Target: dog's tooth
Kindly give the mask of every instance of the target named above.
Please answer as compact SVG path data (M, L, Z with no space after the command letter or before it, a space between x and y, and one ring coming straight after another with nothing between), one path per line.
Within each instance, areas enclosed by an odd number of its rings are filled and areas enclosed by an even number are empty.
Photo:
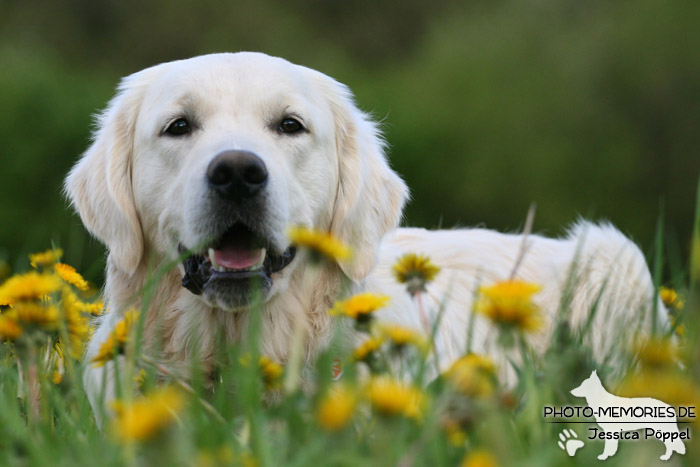
M208 255L211 262L212 266L215 270L219 271L219 266L215 259L215 251L213 248L209 248L208 251Z
M260 258L257 263L250 268L251 269L258 269L262 268L264 262L266 257L266 250L265 248L261 248Z

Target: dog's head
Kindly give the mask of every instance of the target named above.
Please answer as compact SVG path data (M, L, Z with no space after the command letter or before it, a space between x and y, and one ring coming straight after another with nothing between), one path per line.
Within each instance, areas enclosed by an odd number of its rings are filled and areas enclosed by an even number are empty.
M142 267L151 253L172 259L187 251L192 253L181 267L185 286L212 306L229 310L248 304L252 284L259 284L266 300L288 288L289 277L301 260L284 233L290 225L302 225L328 231L354 248L353 258L339 265L346 275L356 281L362 280L376 263L378 246L383 234L397 226L408 190L387 164L382 140L375 124L355 106L349 89L319 72L258 53L210 55L158 65L124 78L116 95L99 118L93 143L66 178L66 192L88 229L108 247L110 264L129 276Z

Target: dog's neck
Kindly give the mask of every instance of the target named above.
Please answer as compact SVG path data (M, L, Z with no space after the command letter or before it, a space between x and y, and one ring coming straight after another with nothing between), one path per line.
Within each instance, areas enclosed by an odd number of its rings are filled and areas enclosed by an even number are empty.
M254 315L258 313L260 327L259 352L277 362L285 363L288 359L295 328L301 326L306 341L305 358L310 359L330 343L333 328L328 311L332 306L340 290L343 274L336 265L309 266L301 264L292 273L287 290L271 298L259 308L230 312L213 308L181 286L181 272L175 267L150 284L148 268L144 265L133 275L128 276L114 267L109 267L105 287L105 296L108 307L113 310L143 309L144 297L149 297L144 324L144 352L160 349L159 360L171 370L184 376L190 371L189 363L194 356L205 373L213 372L217 366L217 347L220 343L248 345L249 331Z

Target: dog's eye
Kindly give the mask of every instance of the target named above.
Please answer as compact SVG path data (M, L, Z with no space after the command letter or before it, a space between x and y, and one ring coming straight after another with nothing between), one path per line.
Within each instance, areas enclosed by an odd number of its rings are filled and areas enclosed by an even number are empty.
M305 127L297 119L290 117L285 117L281 122L278 127L278 132L286 134L294 134L305 130Z
M169 124L169 126L165 129L165 133L171 136L180 136L188 134L192 131L191 125L186 118L180 118Z

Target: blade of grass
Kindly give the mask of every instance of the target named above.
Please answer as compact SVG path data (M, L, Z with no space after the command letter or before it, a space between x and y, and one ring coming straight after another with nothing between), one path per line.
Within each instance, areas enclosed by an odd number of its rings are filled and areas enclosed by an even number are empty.
M691 252L690 271L689 275L690 279L689 283L691 292L697 292L700 287L699 279L700 277L700 177L698 181L696 200L696 206L693 229L691 237Z
M663 230L664 220L664 203L662 199L660 202L659 214L657 221L655 240L655 249L652 278L654 287L653 300L651 310L652 314L650 318L651 323L651 335L653 336L657 334L659 306L659 291L661 283L664 263L663 259L664 245L664 234Z
M526 255L529 248L528 238L532 231L536 210L536 203L533 202L530 206L527 214L522 234L522 242L512 270L508 280L514 279L520 266Z
M479 289L481 285L481 276L482 272L479 268L476 273L476 277L474 283L474 288L471 296L473 297L469 313L469 320L467 325L464 355L471 353L471 352L476 316L476 306L479 295Z

